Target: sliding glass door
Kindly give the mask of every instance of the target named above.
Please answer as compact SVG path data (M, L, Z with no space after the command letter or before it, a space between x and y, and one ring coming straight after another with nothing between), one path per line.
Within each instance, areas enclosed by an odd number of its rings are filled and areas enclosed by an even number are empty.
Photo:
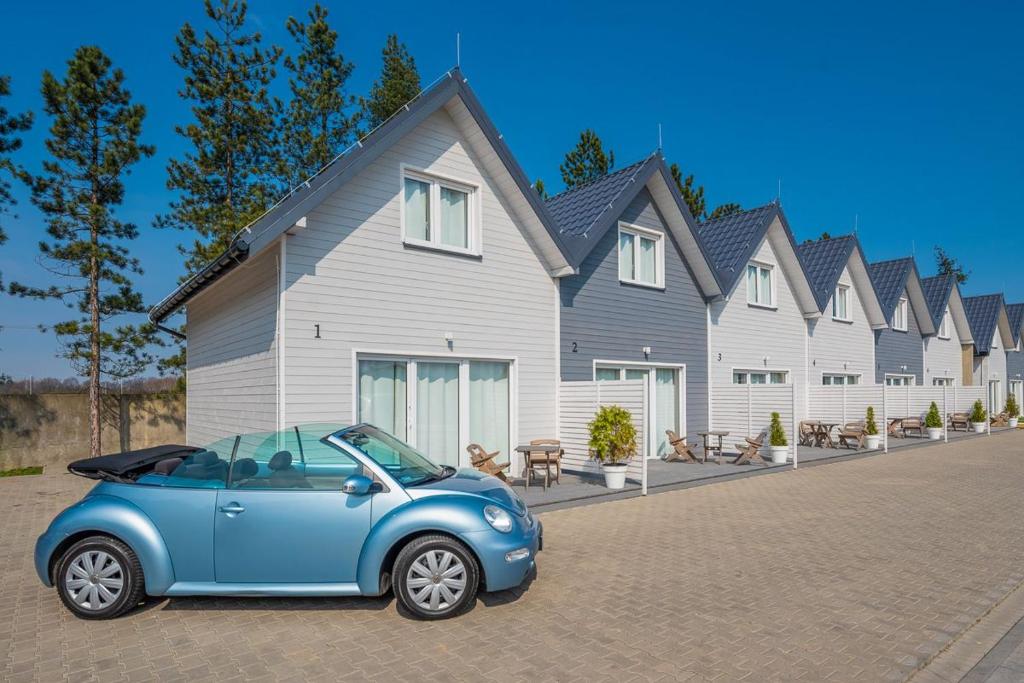
M600 382L609 381L647 380L647 401L650 416L645 443L649 444L646 455L650 457L662 457L671 448L666 433L667 429L678 433L682 431L682 368L635 365L603 365L595 368L595 380Z
M500 451L499 461L507 461L510 455L512 423L511 364L506 361L472 360L440 360L412 358L360 358L358 364L358 421L374 424L408 442L439 464L468 467L467 445L477 443L489 452ZM409 387L406 378L415 378Z

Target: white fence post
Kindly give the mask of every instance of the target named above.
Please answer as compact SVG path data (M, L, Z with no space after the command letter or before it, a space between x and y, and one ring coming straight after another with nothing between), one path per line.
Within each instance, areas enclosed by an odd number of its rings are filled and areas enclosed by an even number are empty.
M649 411L650 407L648 401L652 387L652 379L653 371L647 371L644 376L642 409L643 413L642 425L645 435L644 443L645 447L642 455L641 468L641 492L643 496L647 496L648 486L648 459L646 451L648 448L654 450L655 443L646 443L651 437L652 427L650 421Z
M986 424L987 424L987 434L991 435L992 400L992 385L993 383L990 379L986 385L986 391L987 397L986 401L988 405Z
M798 447L799 437L797 416L796 407L796 393L794 385L790 385L791 395L792 424L793 450L793 468L797 470L798 464Z
M945 383L943 385L943 426L944 442L948 444L948 420L947 391L947 387Z
M883 439L883 452L888 454L888 435L889 431L888 427L887 410L887 391L886 386L883 382L882 389L882 405Z

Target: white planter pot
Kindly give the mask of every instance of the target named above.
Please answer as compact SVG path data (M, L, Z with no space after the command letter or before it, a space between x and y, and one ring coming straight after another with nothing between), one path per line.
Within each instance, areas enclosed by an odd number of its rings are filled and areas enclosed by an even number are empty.
M623 489L625 485L626 474L628 465L623 463L615 464L602 464L602 470L604 475L606 487L614 490Z
M929 440L939 440L942 435L942 427L927 427L926 430Z
M881 435L876 434L872 435L866 435L865 440L867 449L875 450L879 448L881 439Z
M1009 426L1011 429L1015 429L1019 426L1018 425L1019 418L1014 417L1009 419Z
M775 464L784 464L787 462L788 446L770 446L769 448L772 462Z
M974 433L984 433L986 430L986 422L973 422L971 423Z

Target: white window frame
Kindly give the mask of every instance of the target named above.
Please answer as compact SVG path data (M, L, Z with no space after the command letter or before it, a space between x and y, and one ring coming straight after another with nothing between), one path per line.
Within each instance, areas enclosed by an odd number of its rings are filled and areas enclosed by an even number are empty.
M893 330L901 332L907 332L909 327L908 325L909 313L909 303L907 297L900 297L894 310L893 317Z
M401 236L403 244L428 249L473 256L481 256L483 247L481 230L482 218L479 197L480 186L473 182L428 172L402 163L400 169L399 197ZM441 187L467 193L467 248L444 244L441 240ZM409 236L407 232L405 190L405 182L407 178L429 183L430 239L424 240Z
M628 223L619 222L616 246L617 259L619 259L618 268L620 283L658 289L665 289L665 244L664 233ZM634 278L630 279L622 277L620 241L622 232L633 236L633 263L634 275L639 271L639 257L641 253L640 238L648 239L655 242L655 282L651 283Z
M732 384L736 386L785 386L791 384L791 374L789 370L778 368L762 368L754 369L753 368L732 368L731 372ZM750 383L750 376L753 374L765 376L765 383ZM773 374L780 374L784 375L784 381L780 383L771 381ZM745 376L745 381L741 382L736 381L737 374L741 374Z
M852 322L852 289L849 284L841 283L836 286L833 298L833 320L841 322ZM838 305L840 297L844 300L846 309L846 315L842 316L838 315Z
M840 372L823 372L821 379L821 386L858 386L861 384L862 374L858 373ZM849 382L850 378L856 378L856 382ZM829 378L829 383L825 381L826 377ZM842 380L836 383L836 379Z
M951 387L956 386L955 377L949 376L943 376L939 377L932 377L932 386L946 386Z
M887 373L884 377L884 386L916 386L916 376L912 374L892 373ZM891 381L895 379L901 380L899 384L896 384Z
M744 286L747 293L747 302L749 306L777 310L777 287L775 269L775 265L761 261L751 260L746 265L744 269ZM770 299L768 303L761 302L761 282L760 271L765 269L769 274L769 291ZM759 270L755 279L755 300L751 300L746 278L750 266Z
M608 370L617 370L619 377L619 381L623 381L627 370L642 370L651 373L659 369L667 369L676 372L676 378L678 383L677 402L678 409L676 419L681 435L687 434L687 393L686 389L687 379L687 364L658 363L631 361L618 361L602 359L593 359L592 376L595 382L601 382L597 378L597 371L601 369ZM646 435L644 441L648 458L654 458L658 455L649 448L649 444L655 444L660 436L654 433L654 419L649 419L650 434ZM653 392L654 386L653 378L648 385ZM641 380L626 380L630 381L643 381Z
M947 340L951 338L950 330L951 316L949 308L947 307L944 312L940 322L939 329L937 334L939 339Z

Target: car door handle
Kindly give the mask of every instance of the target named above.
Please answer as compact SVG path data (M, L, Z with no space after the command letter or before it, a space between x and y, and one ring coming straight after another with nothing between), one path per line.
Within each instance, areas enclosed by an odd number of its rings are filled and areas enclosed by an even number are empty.
M245 511L244 507L236 503L232 503L219 508L221 512L228 514L236 514L241 513Z

